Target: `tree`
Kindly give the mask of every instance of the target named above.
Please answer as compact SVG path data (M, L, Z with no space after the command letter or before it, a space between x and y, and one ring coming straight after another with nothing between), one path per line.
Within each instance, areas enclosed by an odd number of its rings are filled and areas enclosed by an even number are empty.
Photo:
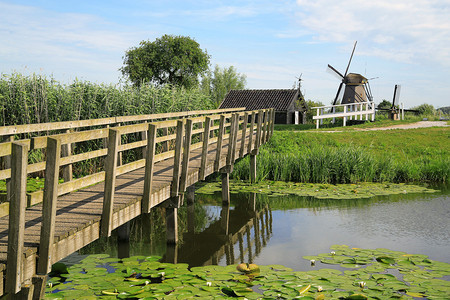
M392 103L385 99L384 98L382 102L378 104L377 108L382 109L390 109L392 105Z
M314 101L309 99L306 102L308 109L306 113L306 118L307 122L313 122L313 116L316 115L317 110L311 108L316 107L324 106L324 104L320 101Z
M244 89L246 85L246 75L238 73L234 66L226 67L222 69L217 65L216 65L213 72L209 71L202 77L201 86L202 91L206 94L210 96L212 100L218 107L225 97L228 92L233 89Z
M152 42L148 41L141 41L139 46L130 49L125 53L124 60L124 66L120 69L123 75L129 79L134 85L139 86L143 83L153 83L159 85L171 84L188 88L198 85L198 77L208 69L210 57L207 52L202 50L197 42L189 37L181 36L165 35Z
M411 108L418 111L419 111L419 115L426 116L430 116L435 114L435 109L433 105L424 103L416 107Z

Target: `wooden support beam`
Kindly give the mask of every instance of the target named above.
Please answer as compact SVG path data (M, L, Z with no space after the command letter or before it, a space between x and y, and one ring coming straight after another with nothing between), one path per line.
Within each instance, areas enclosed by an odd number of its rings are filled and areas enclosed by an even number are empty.
M108 142L108 152L107 157L105 163L105 174L104 197L102 214L101 225L101 230L100 235L106 237L111 235L112 227L113 202L114 198L115 191L116 171L116 167L118 163L118 149L121 135L118 129L109 129Z
M154 206L154 203L151 203L151 199L153 178L153 171L155 155L157 126L153 124L149 124L147 137L146 158L145 170L144 181L144 189L142 203L142 213L149 213L152 206Z
M187 204L190 205L194 203L195 199L195 183L187 188L186 197Z
M178 225L177 212L178 208L170 207L168 207L164 210L166 210L166 243L169 244L177 244L178 242Z
M251 122L249 130L249 140L248 144L247 153L250 153L254 148L253 136L255 123L256 117L256 113L253 111L251 115Z
M26 190L27 176L28 146L14 141L11 145L11 194L9 211L8 244L6 279L6 292L12 296L20 291L23 283L21 282L23 269L24 245L25 215L26 205Z
M239 156L241 159L244 155L245 149L246 142L245 144L246 138L246 133L248 122L248 116L249 116L248 112L245 112L244 117L242 131L241 138L241 142Z
M144 141L148 139L148 131L141 131L140 134L141 140ZM147 147L145 146L146 147L142 147L142 158L145 158L147 153Z
M239 113L235 113L235 123L233 135L233 139L231 140L232 144L232 149L231 164L234 164L234 162L236 159L236 154L237 142L239 127L240 119L240 115Z
M68 164L63 167L62 170L64 182L72 181L73 175L72 168L72 164ZM72 150L71 143L66 143L61 146L61 157L68 157L72 155ZM70 134L70 130L66 130L65 132Z
M189 159L191 146L192 136L193 123L192 119L188 119L186 120L185 129L185 134L184 143L183 156L181 172L180 185L179 193L183 193L186 191L187 185L187 181L189 165Z
M260 146L261 144L261 134L263 119L263 112L264 111L260 110L258 112L258 121L256 125L256 133L255 144L252 154L257 154Z
M272 136L274 131L275 118L276 114L275 109L272 109L272 118L271 129L270 136ZM306 113L303 114L303 119L306 120L306 115ZM306 124L306 121L305 122L304 124Z
M204 136L202 147L202 152L200 168L199 173L199 180L205 180L205 175L207 162L207 158L209 142L210 135L211 119L210 117L206 117L205 120L205 127L203 136Z
M261 144L264 144L266 139L267 126L268 118L268 110L264 110L263 112L264 116L262 126L261 124L262 129L261 136Z
M183 138L184 120L178 120L177 123L176 135L175 148L174 161L173 172L173 176L171 188L171 197L176 197L179 195L180 173L180 168L182 152Z
M220 233L223 235L227 235L229 234L230 212L230 207L228 204L230 203L223 203L221 211L220 223L222 232Z
M267 123L266 137L265 140L266 142L270 139L271 133L273 114L273 109L269 109L269 111Z
M250 181L251 183L255 183L256 181L256 170L257 172L256 165L256 155L254 154L250 154Z
M225 120L225 116L221 114L220 119L219 128L217 140L217 145L215 162L214 167L214 171L219 171L220 165L220 161L222 148L224 131Z
M10 169L11 167L11 155L7 155L2 158L4 165L4 169ZM5 179L6 183L7 199L10 199L11 195L11 177ZM14 135L9 135L4 137L3 142L13 142L14 140Z
M59 139L48 137L47 140L47 154L45 174L42 215L42 223L40 236L39 253L39 257L37 270L37 274L45 275L49 272L53 259L52 250L53 248L55 229L56 209L57 205L58 187L59 171L61 152L61 143Z
M229 182L229 173L227 172L223 172L221 173L222 189L222 203L226 205L228 205L230 202Z
M227 166L231 166L234 162L233 158L235 150L234 146L234 142L236 134L236 128L238 125L238 116L237 114L233 114L231 120L230 131L228 143L228 151L226 160L226 164Z

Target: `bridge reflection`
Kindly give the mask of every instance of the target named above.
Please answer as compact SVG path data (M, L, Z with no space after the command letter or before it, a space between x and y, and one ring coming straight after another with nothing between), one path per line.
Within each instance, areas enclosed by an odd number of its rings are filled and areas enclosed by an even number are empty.
M210 226L201 232L194 232L194 225L195 213L193 204L188 205L187 210L187 222L188 230L183 235L183 242L178 245L172 245L168 244L166 253L163 258L163 262L178 263L187 263L191 266L200 266L205 265L218 264L222 261L227 264L234 264L242 262L247 262L251 263L259 254L270 238L272 233L272 213L268 206L256 208L256 193L246 198L236 202L236 206L232 207L225 205L221 207L220 219L211 224Z

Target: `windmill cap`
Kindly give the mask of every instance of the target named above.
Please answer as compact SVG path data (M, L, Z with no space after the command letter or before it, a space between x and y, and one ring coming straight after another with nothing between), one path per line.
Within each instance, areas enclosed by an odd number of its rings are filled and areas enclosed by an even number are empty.
M362 84L367 83L368 79L361 75L362 74L352 73L348 73L346 77L346 84Z

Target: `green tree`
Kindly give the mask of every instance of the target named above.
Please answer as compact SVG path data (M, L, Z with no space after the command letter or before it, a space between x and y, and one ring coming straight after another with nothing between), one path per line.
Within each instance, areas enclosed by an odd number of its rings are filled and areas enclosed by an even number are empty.
M123 75L129 79L134 85L139 86L144 82L160 85L170 84L190 88L198 85L198 77L208 69L210 58L206 51L202 50L197 42L189 37L183 36L164 35L152 42L148 41L141 41L139 46L130 49L125 53L124 60L124 66L120 69Z
M322 102L318 101L314 101L309 99L306 102L308 109L306 113L306 118L308 123L314 122L313 121L313 116L316 115L317 109L312 109L313 107L317 107L324 106L324 104Z
M392 103L385 99L383 99L381 103L378 104L377 108L382 109L380 108L385 109L390 109L392 105Z
M424 103L418 106L411 108L419 111L419 115L426 116L434 115L435 113L435 109L433 105Z
M213 71L209 70L206 74L202 76L201 87L202 91L206 94L210 96L212 100L216 105L218 107L221 103L225 97L228 92L233 89L244 89L246 85L246 75L238 73L234 66L226 67L222 69L217 65L216 65Z

